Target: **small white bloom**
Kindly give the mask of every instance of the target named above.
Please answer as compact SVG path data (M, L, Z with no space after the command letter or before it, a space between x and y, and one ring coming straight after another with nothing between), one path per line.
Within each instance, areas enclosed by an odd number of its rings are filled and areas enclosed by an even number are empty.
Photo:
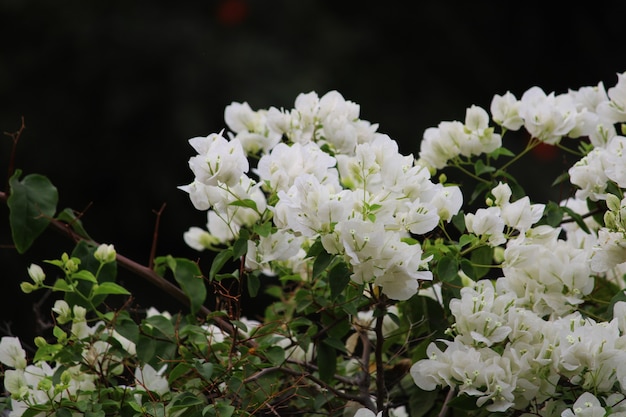
M110 263L115 261L116 257L116 252L113 244L101 244L94 253L95 258L102 263Z
M45 274L43 270L39 265L35 264L31 264L28 269L28 274L33 281L36 285L40 285L44 282L45 278Z
M63 324L67 323L72 320L72 312L69 305L65 300L60 299L56 300L52 310L54 312L57 314L57 321L59 324Z
M164 365L158 372L150 364L146 364L140 368L136 368L135 377L137 385L140 386L148 391L163 395L169 391L169 385L166 378L162 376L168 365Z
M19 338L6 336L0 340L0 362L8 366L21 370L25 369L27 364L25 351L22 347Z

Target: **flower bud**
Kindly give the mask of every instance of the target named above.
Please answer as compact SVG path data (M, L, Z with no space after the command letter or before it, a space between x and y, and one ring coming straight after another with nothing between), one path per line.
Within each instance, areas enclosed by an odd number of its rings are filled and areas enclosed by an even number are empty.
M110 244L109 245L105 244L101 244L96 250L94 254L95 258L102 263L110 263L116 261L116 252L114 248L114 245Z
M35 347L40 348L47 346L48 344L45 338L41 336L38 336L34 338Z
M31 264L28 269L28 274L33 281L37 286L41 285L45 279L45 274L43 270L39 265L35 264Z
M38 288L30 282L23 281L25 282L20 283L20 288L23 293L28 294L32 292Z

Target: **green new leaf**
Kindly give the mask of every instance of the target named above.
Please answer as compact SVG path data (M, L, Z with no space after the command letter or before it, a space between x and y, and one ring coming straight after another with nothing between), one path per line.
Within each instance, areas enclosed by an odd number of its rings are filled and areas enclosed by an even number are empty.
M88 281L93 283L97 283L97 280L93 273L87 270L80 270L72 274L71 277L73 279L78 279Z
M257 206L255 201L250 199L246 199L242 200L237 200L230 203L229 205L249 208L257 212L258 212Z
M10 193L7 203L10 212L9 219L13 241L19 254L25 253L35 240L47 227L55 213L58 200L58 193L56 188L46 177L36 174L27 175L22 181L18 180L22 170L16 170L15 174L9 179Z
M476 175L479 176L485 173L493 172L497 169L493 167L485 164L485 163L480 159L475 162L474 166L474 170Z
M113 294L130 295L130 292L123 287L113 282L105 282L101 284L94 287L93 295L108 295Z

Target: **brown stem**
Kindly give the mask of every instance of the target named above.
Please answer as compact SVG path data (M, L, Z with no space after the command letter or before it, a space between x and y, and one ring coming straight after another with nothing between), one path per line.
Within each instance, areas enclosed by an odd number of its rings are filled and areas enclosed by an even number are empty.
M383 300L384 297L381 294L381 300L376 307L376 311L379 313L376 319L375 328L376 338L375 351L376 373L377 401L377 406L378 410L383 410L387 393L384 378L383 347L384 340L383 329L383 322L386 310L385 304Z
M156 213L155 211L156 216L155 225L153 235L153 239L151 247L150 255L149 260L149 268L153 270L154 264L154 260L156 255L156 251L158 239L158 233L160 225L160 221L161 217L167 203L163 203L160 209Z

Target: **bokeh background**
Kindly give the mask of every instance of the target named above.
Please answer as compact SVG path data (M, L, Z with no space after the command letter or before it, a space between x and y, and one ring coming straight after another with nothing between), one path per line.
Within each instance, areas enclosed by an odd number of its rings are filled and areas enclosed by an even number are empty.
M102 1L0 0L0 132L16 132L24 117L26 128L18 144L15 166L27 173L45 174L59 189L59 207L84 211L82 222L95 240L113 244L120 253L147 265L157 212L163 206L157 253L194 258L206 257L184 246L182 235L188 227L205 225L205 214L194 210L186 194L176 188L193 180L186 161L194 153L186 140L222 130L224 107L234 101L247 101L253 108L290 107L300 92L336 90L361 106L361 118L380 125L379 129L399 142L402 153L417 153L424 130L444 120L463 120L466 108L474 104L488 109L492 96L510 91L518 97L532 85L558 93L603 82L608 88L616 83L616 73L626 71L626 2L568 2L565 6L544 2L357 1L285 0L214 0L177 2L114 0ZM41 294L20 294L19 282L27 279L26 268L31 263L56 258L73 246L49 230L25 256L18 256L12 247L6 206L0 207L0 327L0 333L20 335L30 340L37 318L32 306ZM558 154L544 148L533 154L520 173L520 180L530 189L540 189L566 168ZM120 270L120 280L135 291L141 304L174 311L182 307L148 284ZM0 174L7 172L12 140L4 134L0 141ZM49 318L49 311L42 309L39 316Z

